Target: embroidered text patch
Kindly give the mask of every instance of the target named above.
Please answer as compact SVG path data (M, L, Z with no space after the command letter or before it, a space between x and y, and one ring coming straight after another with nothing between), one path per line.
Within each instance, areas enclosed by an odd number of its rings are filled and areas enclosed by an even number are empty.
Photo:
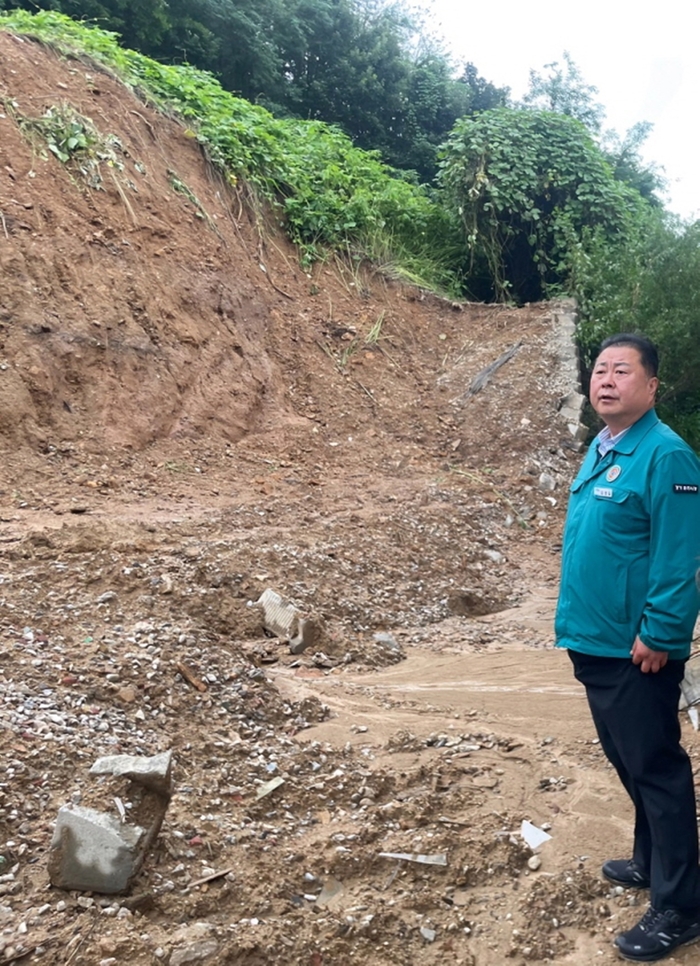
M673 492L678 494L682 493L691 494L698 494L699 488L697 484L687 484L673 483Z

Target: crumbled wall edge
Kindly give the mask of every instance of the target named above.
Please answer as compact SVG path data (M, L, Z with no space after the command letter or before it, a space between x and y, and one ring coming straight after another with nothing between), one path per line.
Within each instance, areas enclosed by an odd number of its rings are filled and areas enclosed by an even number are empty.
M560 399L558 411L558 419L565 423L570 434L580 449L588 434L588 430L581 418L586 398L581 392L580 361L576 339L577 309L576 302L572 299L564 299L553 303L552 310L553 327L556 340L559 370L565 384L570 388Z

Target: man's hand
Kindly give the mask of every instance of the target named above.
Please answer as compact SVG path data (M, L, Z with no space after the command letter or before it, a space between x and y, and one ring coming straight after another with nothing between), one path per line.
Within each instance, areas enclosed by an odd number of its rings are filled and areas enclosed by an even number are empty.
M631 653L633 664L642 666L640 668L643 673L657 673L660 669L666 665L668 658L667 652L653 650L646 646L639 637L636 637Z

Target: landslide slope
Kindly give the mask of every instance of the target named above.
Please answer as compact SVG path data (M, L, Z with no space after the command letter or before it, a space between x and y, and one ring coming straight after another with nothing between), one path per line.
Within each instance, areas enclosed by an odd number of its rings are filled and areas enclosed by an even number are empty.
M359 625L385 624L416 607L427 618L444 611L448 593L468 589L502 601L512 590L512 568L500 573L497 526L509 544L556 527L562 504L546 488L568 478L577 457L557 408L575 376L560 363L570 349L549 306L503 307L451 303L332 259L304 273L271 212L254 212L249 191L219 178L184 125L149 108L112 75L86 60L64 57L29 38L0 32L0 83L6 107L0 120L0 434L5 450L4 501L43 525L66 528L66 514L120 513L165 520L182 509L266 503L255 523L303 523L312 544L323 537L323 501L332 503L362 558L346 569L357 582L341 610ZM63 164L48 148L47 117L64 126L71 120L90 127L98 141L88 158ZM317 594L316 605L327 611L337 590L315 576L328 573L326 560L289 566L284 592ZM482 373L510 349L513 357L485 380ZM385 539L376 541L377 520Z
M2 385L0 429L9 442L41 446L80 437L93 449L111 444L141 446L160 437L210 435L234 441L262 426L294 421L276 348L290 314L279 310L299 297L299 273L285 272L295 291L287 300L277 295L265 266L261 239L238 196L204 162L198 146L183 126L154 112L107 73L78 60L67 60L28 38L2 33L0 37L0 81L7 109L2 119L2 274L1 287L3 351L9 364ZM100 138L89 155L65 166L47 148L46 112L55 115L54 130L68 130L72 119L89 123Z
M190 129L150 109L116 79L93 64L61 56L27 37L0 33L0 84L6 108L0 121L2 350L5 362L0 405L0 432L9 443L47 448L59 441L81 439L86 450L125 444L138 449L158 439L203 438L237 442L249 434L300 427L330 416L369 423L380 406L394 434L420 442L421 410L406 420L406 410L442 376L438 386L447 413L481 366L543 316L541 308L514 313L500 308L443 304L416 291L334 264L305 273L277 231L274 213L253 215L245 186L231 187L206 163ZM63 165L49 148L75 119L92 129L98 141L88 152ZM461 429L454 420L450 452L471 450L483 437L458 440ZM429 422L437 453L445 436ZM539 367L550 371L552 355L543 354Z

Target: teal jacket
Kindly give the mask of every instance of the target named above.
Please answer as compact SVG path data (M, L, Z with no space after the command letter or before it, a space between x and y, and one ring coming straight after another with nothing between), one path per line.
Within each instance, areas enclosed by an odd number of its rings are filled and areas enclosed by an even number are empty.
M555 623L556 645L587 654L619 658L628 656L637 635L651 650L666 651L673 660L687 658L700 601L700 463L688 445L650 410L630 428L613 450L601 458L594 441L572 486L564 536L561 582Z

